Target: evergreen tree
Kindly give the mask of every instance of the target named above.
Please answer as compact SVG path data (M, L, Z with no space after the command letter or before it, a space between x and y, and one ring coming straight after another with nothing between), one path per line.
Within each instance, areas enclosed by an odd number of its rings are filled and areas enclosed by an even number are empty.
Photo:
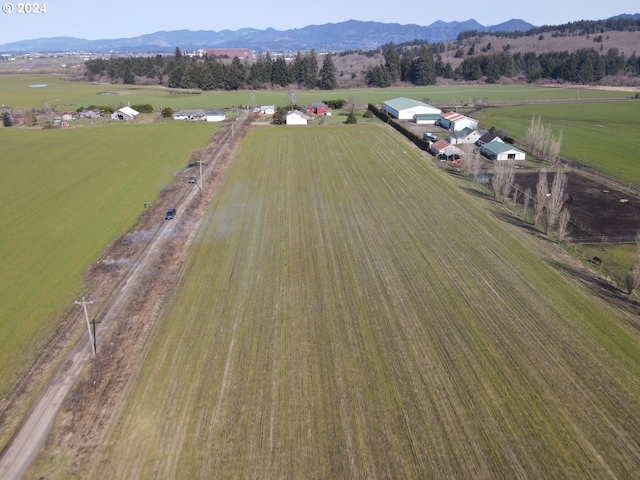
M400 57L397 50L396 46L391 42L384 50L385 66L389 76L390 82L393 83L400 79Z
M315 88L318 75L318 69L317 58L315 52L315 50L311 50L303 59L303 84L306 88L311 89Z
M436 84L435 63L430 48L425 45L422 45L418 57L414 61L412 65L412 83L419 86L432 85Z
M369 68L365 75L365 80L367 84L372 87L384 88L391 86L391 81L390 76L388 71L383 65L377 65Z
M283 57L278 57L273 64L271 71L271 84L278 85L284 87L290 84L289 70L287 66L286 62Z
M238 57L234 57L231 63L227 69L226 84L225 88L228 90L236 90L243 87L245 84L246 71L244 66Z
M333 62L331 53L328 53L324 56L323 65L320 71L320 76L319 87L323 90L331 90L335 89L337 85L336 74L336 70Z
M345 119L345 124L357 124L357 118L353 110L351 110L347 116L346 121Z
M11 117L8 112L3 112L2 114L2 118L3 126L6 127L11 127L13 124L11 120Z
M288 112L289 111L285 108L278 106L277 105L272 121L272 123L278 125L286 124L286 116Z
M411 81L412 67L413 60L410 55L405 54L401 57L400 64L400 81Z

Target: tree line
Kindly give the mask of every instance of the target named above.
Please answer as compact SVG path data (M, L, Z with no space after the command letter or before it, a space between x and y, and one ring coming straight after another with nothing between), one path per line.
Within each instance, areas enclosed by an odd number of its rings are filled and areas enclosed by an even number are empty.
M270 53L260 54L256 60L250 64L235 57L230 62L223 59L207 56L200 58L183 55L178 47L173 56L137 57L124 57L108 59L101 58L88 60L85 64L85 76L89 79L104 77L127 84L145 83L152 79L159 84L174 88L210 90L235 90L245 88L267 88L271 86L285 87L295 85L307 89L331 90L337 87L336 72L331 53L325 54L320 68L315 50L302 54L299 50L293 61L288 63L280 56L272 58Z
M636 18L623 17L594 21L582 20L554 26L548 26L534 27L526 31L518 30L510 32L499 32L470 30L460 33L456 39L460 42L476 37L493 36L500 38L517 38L540 35L546 33L551 33L551 37L557 37L587 35L600 34L610 31L632 32L640 30L640 19Z
M474 55L473 45L461 64L454 70L449 63L444 64L439 53L434 54L429 45L421 45L418 49L395 46L391 44L383 47L384 63L369 68L365 76L368 85L375 87L388 87L398 80L421 86L435 84L437 77L468 81L484 80L489 83L497 83L501 77L511 78L522 74L530 82L545 79L586 84L593 84L608 76L626 75L632 77L640 75L640 60L634 52L628 59L615 47L602 54L592 48L585 48L571 53L567 51L542 53L538 55L534 52L510 54L504 51L483 55ZM487 51L491 49L490 44L483 50ZM460 58L466 56L461 50Z

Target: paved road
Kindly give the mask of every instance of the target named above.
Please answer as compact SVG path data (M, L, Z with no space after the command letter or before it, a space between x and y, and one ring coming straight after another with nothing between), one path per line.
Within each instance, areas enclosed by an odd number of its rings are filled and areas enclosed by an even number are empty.
M19 480L35 459L47 439L59 410L66 396L73 386L92 357L92 351L88 331L79 341L65 359L61 367L45 387L43 392L0 458L0 480ZM150 243L99 313L93 318L101 318L100 323L96 323L96 336L98 348L100 338L105 338L108 330L135 293L138 283L144 280L144 269L159 255L162 245L167 242L177 222L163 220ZM230 133L220 145L216 154L203 173L204 178L213 170L218 157L235 137ZM177 206L179 214L199 193L199 188L192 188ZM234 133L238 132L238 127L246 119L246 114L237 122Z

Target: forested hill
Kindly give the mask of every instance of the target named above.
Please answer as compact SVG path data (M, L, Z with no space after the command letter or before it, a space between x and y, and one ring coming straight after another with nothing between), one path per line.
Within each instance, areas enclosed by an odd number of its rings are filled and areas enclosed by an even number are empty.
M131 38L94 40L84 40L70 37L42 38L11 43L0 45L0 52L43 52L76 51L99 52L170 53L176 46L185 51L192 51L201 48L246 48L259 51L333 50L365 50L378 47L391 42L398 43L418 39L434 42L440 42L455 39L461 32L469 30L482 31L522 31L530 29L534 26L522 20L513 20L492 26L483 26L474 20L447 22L437 21L428 26L350 20L345 22L313 25L298 29L279 31L272 28L261 30L246 28L235 31L225 30L217 32L204 30L200 31L181 30L175 31L162 31Z

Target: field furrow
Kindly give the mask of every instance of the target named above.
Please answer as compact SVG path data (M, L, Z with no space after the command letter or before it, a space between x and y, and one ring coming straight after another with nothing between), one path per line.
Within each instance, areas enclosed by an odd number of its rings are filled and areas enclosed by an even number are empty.
M433 167L386 128L266 128L250 132L213 201L190 256L188 272L153 336L148 358L126 404L86 473L93 478L629 478L640 469L640 346L607 307L561 275L551 252L503 219L489 200L468 195L465 184Z

